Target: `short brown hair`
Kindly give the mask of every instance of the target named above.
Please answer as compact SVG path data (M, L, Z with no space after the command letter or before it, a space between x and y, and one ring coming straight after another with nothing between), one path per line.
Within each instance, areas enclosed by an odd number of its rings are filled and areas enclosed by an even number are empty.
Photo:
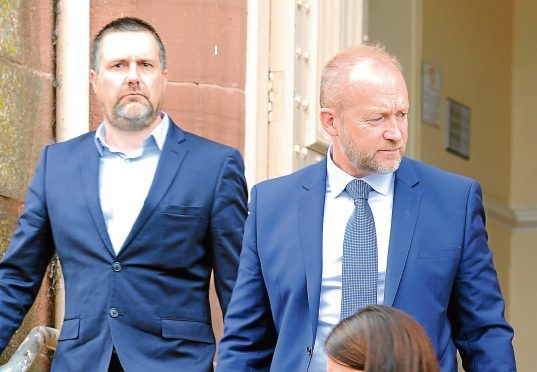
M153 35L157 43L159 52L160 62L162 70L166 70L166 50L155 28L148 23L140 19L132 17L123 17L114 20L107 24L98 32L93 41L91 52L91 67L94 71L98 71L100 43L106 34L114 32L148 32Z
M400 310L391 307L379 305L370 305L360 310L353 315L341 321L331 332L326 341L325 346L326 354L336 362L349 367L367 372L439 372L438 363L430 341L422 328L412 317Z

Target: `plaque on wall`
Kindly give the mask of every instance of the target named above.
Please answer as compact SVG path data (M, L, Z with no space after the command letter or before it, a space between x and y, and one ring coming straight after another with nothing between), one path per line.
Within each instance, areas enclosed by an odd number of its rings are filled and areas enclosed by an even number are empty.
M446 106L446 134L447 142L446 147L447 151L455 154L465 159L470 159L470 135L471 115L471 111L470 107L454 100L448 98Z
M441 72L440 67L427 62L423 61L422 68L422 85L423 83L422 92L422 122L436 126L440 126L440 107L441 85Z

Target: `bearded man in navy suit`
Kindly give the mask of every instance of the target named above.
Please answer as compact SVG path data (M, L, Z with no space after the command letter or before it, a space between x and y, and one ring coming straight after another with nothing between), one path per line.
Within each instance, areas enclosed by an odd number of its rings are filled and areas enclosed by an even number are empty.
M246 187L242 157L236 150L183 131L160 109L167 81L166 54L160 37L152 26L136 18L120 18L106 25L94 39L92 54L91 84L104 112L104 120L97 130L69 141L48 146L44 149L26 199L25 207L10 245L0 264L0 351L4 348L34 300L49 261L56 251L62 266L65 282L65 317L51 369L59 371L211 371L215 347L208 296L212 269L222 312L226 311L235 281L246 213Z
M332 140L325 160L287 176L261 183L253 188L245 231L238 278L224 322L224 335L219 346L218 371L326 371L326 356L323 349L324 339L341 318L344 292L362 298L364 294L341 290L345 280L345 241L357 240L362 235L375 234L362 247L375 243L373 266L357 259L347 265L370 268L375 285L365 286L374 302L403 309L419 321L432 341L443 372L457 370L456 354L458 349L466 371L516 371L512 343L513 331L503 318L504 306L487 239L481 189L476 181L440 170L403 156L407 140L409 102L406 85L398 62L381 48L365 45L342 51L327 64L322 73L320 95L320 121ZM346 233L356 205L346 185L364 183L370 188L366 203L375 225L360 234ZM366 279L365 269L354 269L355 277Z

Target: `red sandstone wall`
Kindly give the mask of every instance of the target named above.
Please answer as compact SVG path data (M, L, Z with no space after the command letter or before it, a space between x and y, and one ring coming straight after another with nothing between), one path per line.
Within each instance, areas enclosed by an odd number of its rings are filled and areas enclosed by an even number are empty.
M14 0L5 0L0 3L0 257L5 252L23 206L25 195L41 149L44 145L53 141L54 109L54 94L53 85L54 73L53 50L53 0L18 1ZM53 321L53 296L49 289L49 275L47 274L36 302L23 323L0 358L0 365L4 363L33 326L38 325L51 325ZM39 356L32 371L43 371L49 369L49 358L44 354Z

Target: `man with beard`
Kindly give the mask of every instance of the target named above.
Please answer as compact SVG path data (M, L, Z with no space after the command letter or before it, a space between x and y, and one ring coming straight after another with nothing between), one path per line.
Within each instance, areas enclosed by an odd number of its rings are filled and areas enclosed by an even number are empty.
M167 78L165 49L155 29L144 21L134 18L120 18L106 25L95 38L92 51L91 83L104 113L104 120L97 130L69 141L48 146L44 149L28 193L24 210L13 238L0 266L0 351L4 348L34 300L49 261L56 251L63 268L66 296L65 317L53 363L52 370L64 371L211 371L215 346L208 295L212 269L222 312L226 311L236 276L244 223L247 212L243 161L238 151L181 130L161 109Z
M249 216L246 223L238 277L224 322L224 335L219 346L218 371L326 371L326 355L322 347L329 332L340 320L369 304L383 304L399 308L413 316L427 332L434 346L442 371L457 371L456 354L458 350L467 371L515 371L512 343L513 331L503 318L504 306L487 239L480 186L476 181L440 170L403 156L407 140L409 102L406 85L397 60L379 47L363 45L339 52L325 67L322 73L320 92L320 121L332 140L325 160L288 176L264 182L252 188Z

